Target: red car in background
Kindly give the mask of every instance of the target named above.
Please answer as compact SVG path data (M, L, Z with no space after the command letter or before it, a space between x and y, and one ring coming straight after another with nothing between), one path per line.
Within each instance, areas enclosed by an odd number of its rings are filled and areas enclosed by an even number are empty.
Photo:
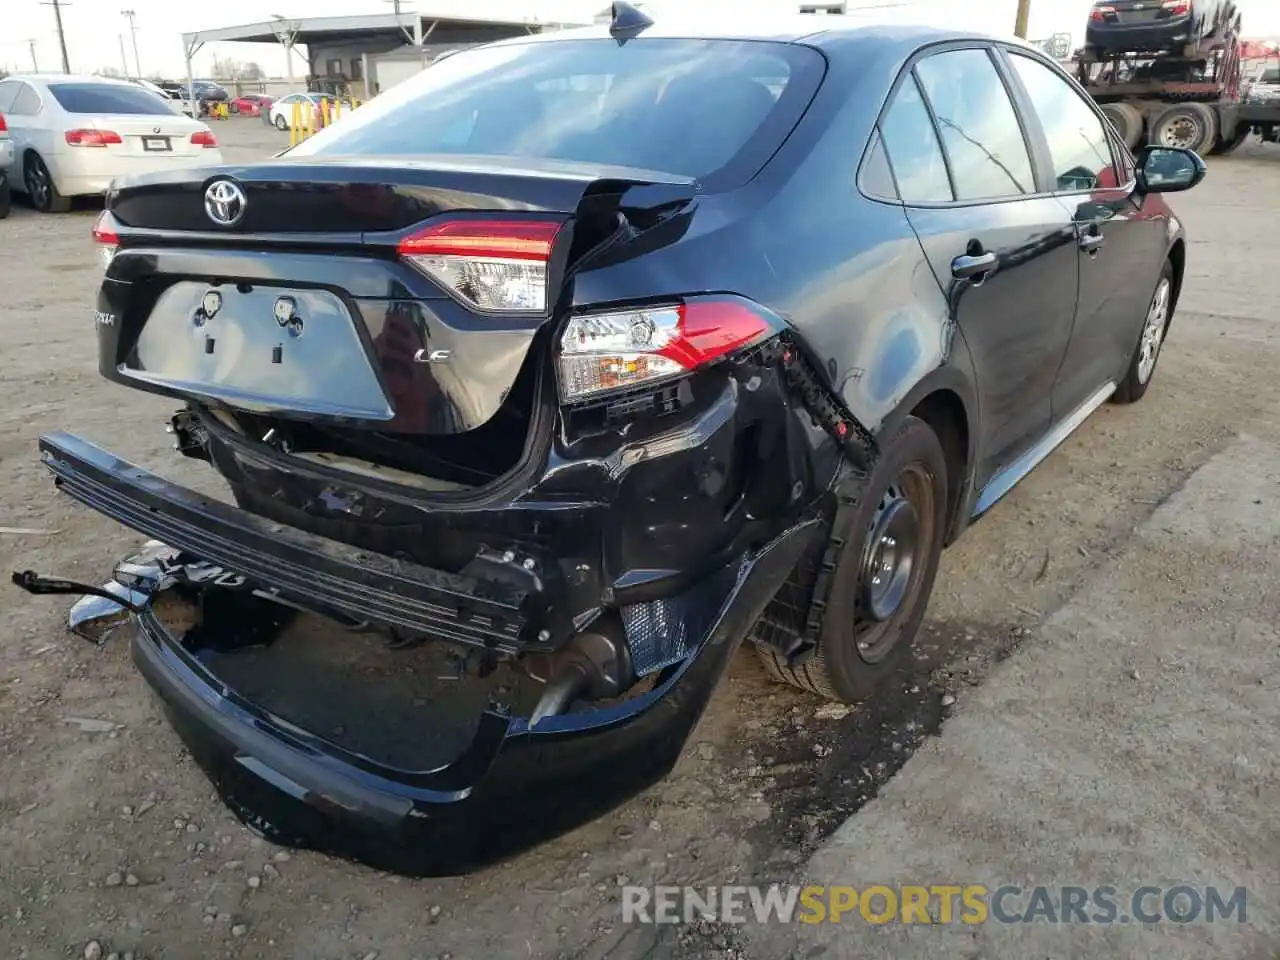
M273 97L261 94L246 94L232 100L230 106L231 112L249 116L256 116L268 109L274 101Z

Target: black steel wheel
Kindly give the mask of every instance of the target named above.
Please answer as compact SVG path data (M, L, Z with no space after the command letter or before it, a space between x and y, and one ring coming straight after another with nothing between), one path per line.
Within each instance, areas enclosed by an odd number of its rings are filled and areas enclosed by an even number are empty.
M908 656L927 607L945 538L947 510L947 471L944 451L938 437L925 422L910 416L883 444L881 453L845 531L835 533L845 539L816 652L807 661L793 666L770 648L758 647L769 676L833 700L853 703L867 698Z

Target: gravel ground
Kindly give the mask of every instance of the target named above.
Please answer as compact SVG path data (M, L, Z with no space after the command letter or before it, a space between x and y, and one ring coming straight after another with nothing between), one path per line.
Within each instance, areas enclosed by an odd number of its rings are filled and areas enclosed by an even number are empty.
M1103 410L945 557L913 674L854 712L821 710L819 701L766 682L748 650L740 656L672 777L609 816L504 866L467 878L411 882L312 854L276 850L237 824L184 753L118 639L99 650L66 637L66 600L34 599L2 586L9 628L0 638L0 936L0 954L15 957L370 957L776 957L775 948L753 948L738 930L625 928L620 922L619 883L739 883L790 879L825 838L878 791L943 720L943 695L967 702L995 665L1043 634L1046 621L1121 554L1153 511L1264 411L1280 407L1272 267L1280 202L1280 148L1253 146L1212 162L1206 184L1175 202L1191 233L1186 291L1153 388L1141 405ZM173 403L108 385L97 376L90 315L99 268L88 237L92 208L57 218L38 217L20 205L0 227L0 343L0 526L37 533L0 532L0 565L99 581L138 538L55 493L34 452L38 432L69 427L181 483L216 490L211 471L174 456L163 428ZM251 159L284 142L259 122L235 119L216 127L230 161ZM1123 598L1127 617L1154 620L1168 597L1139 589ZM1224 575L1253 559L1215 552Z

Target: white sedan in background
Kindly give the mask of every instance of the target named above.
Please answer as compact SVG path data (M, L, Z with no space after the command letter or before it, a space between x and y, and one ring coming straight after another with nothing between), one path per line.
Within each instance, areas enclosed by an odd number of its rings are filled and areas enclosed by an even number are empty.
M61 212L69 209L73 196L105 194L113 178L134 173L222 163L221 155L209 126L174 111L170 102L135 84L103 78L35 74L11 76L0 81L0 114L4 114L13 143L14 161L9 171L13 190L26 192L38 211Z

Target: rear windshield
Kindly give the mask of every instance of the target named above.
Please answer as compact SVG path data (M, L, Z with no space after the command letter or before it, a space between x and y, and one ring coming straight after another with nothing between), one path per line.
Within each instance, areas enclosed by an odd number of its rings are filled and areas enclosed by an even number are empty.
M157 94L138 87L105 83L49 83L48 89L65 111L77 114L170 115L174 112Z
M775 42L640 38L623 44L603 39L543 41L478 48L454 54L377 97L341 121L289 151L289 156L480 155L551 159L633 167L705 179L742 157L739 174L748 179L773 153L802 114L820 82L826 60L813 48Z

